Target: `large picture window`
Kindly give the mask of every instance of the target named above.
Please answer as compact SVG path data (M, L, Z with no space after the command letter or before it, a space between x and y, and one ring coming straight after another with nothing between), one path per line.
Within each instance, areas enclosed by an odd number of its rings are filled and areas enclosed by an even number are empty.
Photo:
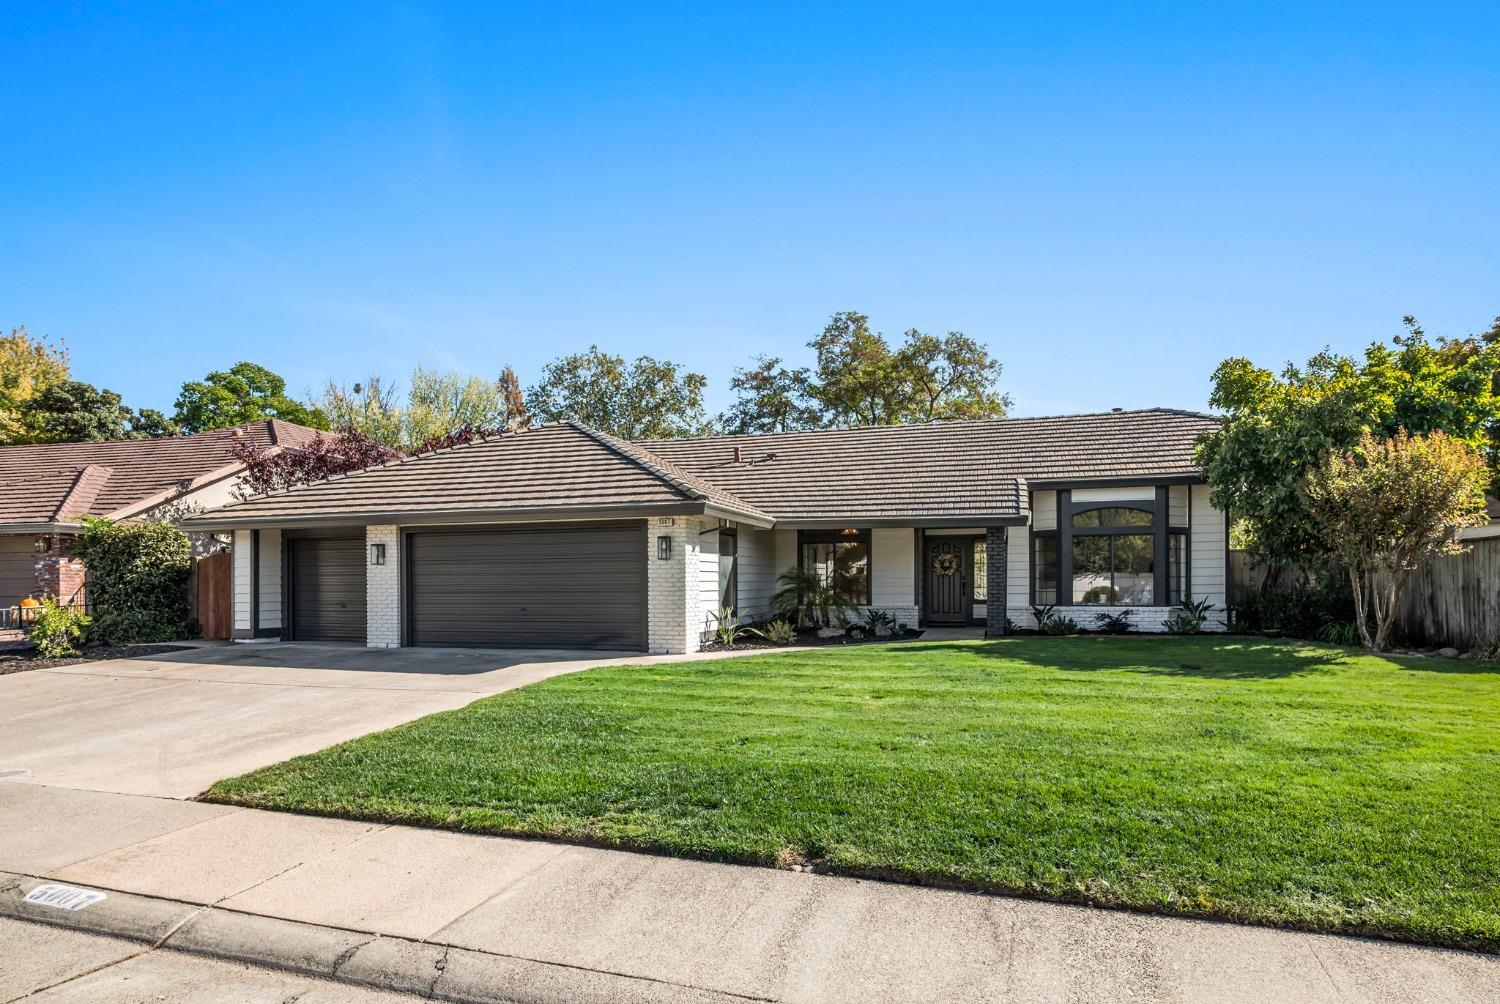
M1032 537L1031 590L1033 603L1042 606L1148 606L1166 606L1182 602L1186 595L1189 556L1187 530L1167 524L1170 498L1166 486L1158 486L1151 492L1115 501L1075 501L1070 490L1058 490L1057 528L1035 532Z
M870 533L869 529L846 529L829 531L800 531L799 536L801 568L815 572L826 583L835 586L851 604L863 606L870 605L870 580L871 558Z

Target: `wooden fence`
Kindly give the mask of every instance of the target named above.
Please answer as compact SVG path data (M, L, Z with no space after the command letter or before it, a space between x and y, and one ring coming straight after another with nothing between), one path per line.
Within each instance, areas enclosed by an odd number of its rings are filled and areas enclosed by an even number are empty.
M229 639L231 631L232 587L231 553L226 550L198 559L194 569L194 584L195 612L205 639Z
M1466 553L1438 558L1408 579L1400 601L1396 626L1396 635L1412 643L1453 646L1463 650L1500 641L1500 536L1472 540L1472 546Z

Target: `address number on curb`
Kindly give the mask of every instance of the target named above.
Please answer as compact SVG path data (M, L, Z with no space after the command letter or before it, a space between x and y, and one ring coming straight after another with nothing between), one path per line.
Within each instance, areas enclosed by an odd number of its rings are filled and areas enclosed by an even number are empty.
M107 898L106 893L59 884L48 883L40 885L28 892L23 902L71 911L83 909Z

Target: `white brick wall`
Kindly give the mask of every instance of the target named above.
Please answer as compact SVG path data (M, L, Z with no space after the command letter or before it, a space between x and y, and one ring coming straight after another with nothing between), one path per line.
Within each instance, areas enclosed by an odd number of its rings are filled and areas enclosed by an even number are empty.
M392 648L401 645L400 591L399 587L400 563L400 529L393 525L371 525L366 527L366 559L368 563L369 545L382 542L386 548L385 565L367 565L367 647Z
M651 653L690 653L700 650L704 630L713 623L709 613L717 611L717 534L700 534L707 524L701 517L671 517L669 526L660 525L664 520L653 519L648 522L647 544L648 578L648 648ZM661 535L672 539L672 557L664 561L657 558L658 539ZM711 584L705 587L710 569L712 573Z

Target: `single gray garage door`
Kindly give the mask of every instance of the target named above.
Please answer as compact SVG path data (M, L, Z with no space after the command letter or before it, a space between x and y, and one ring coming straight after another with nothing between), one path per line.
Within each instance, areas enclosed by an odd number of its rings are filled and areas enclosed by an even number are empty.
M289 635L295 641L341 641L366 642L366 575L364 535L330 535L288 531L287 539Z
M38 555L35 549L36 535L0 535L0 609L18 605L21 600L35 592L35 562Z
M642 650L646 649L647 564L646 536L641 523L630 524L521 526L500 529L411 532L407 538L407 632L410 645L470 647L537 647Z

